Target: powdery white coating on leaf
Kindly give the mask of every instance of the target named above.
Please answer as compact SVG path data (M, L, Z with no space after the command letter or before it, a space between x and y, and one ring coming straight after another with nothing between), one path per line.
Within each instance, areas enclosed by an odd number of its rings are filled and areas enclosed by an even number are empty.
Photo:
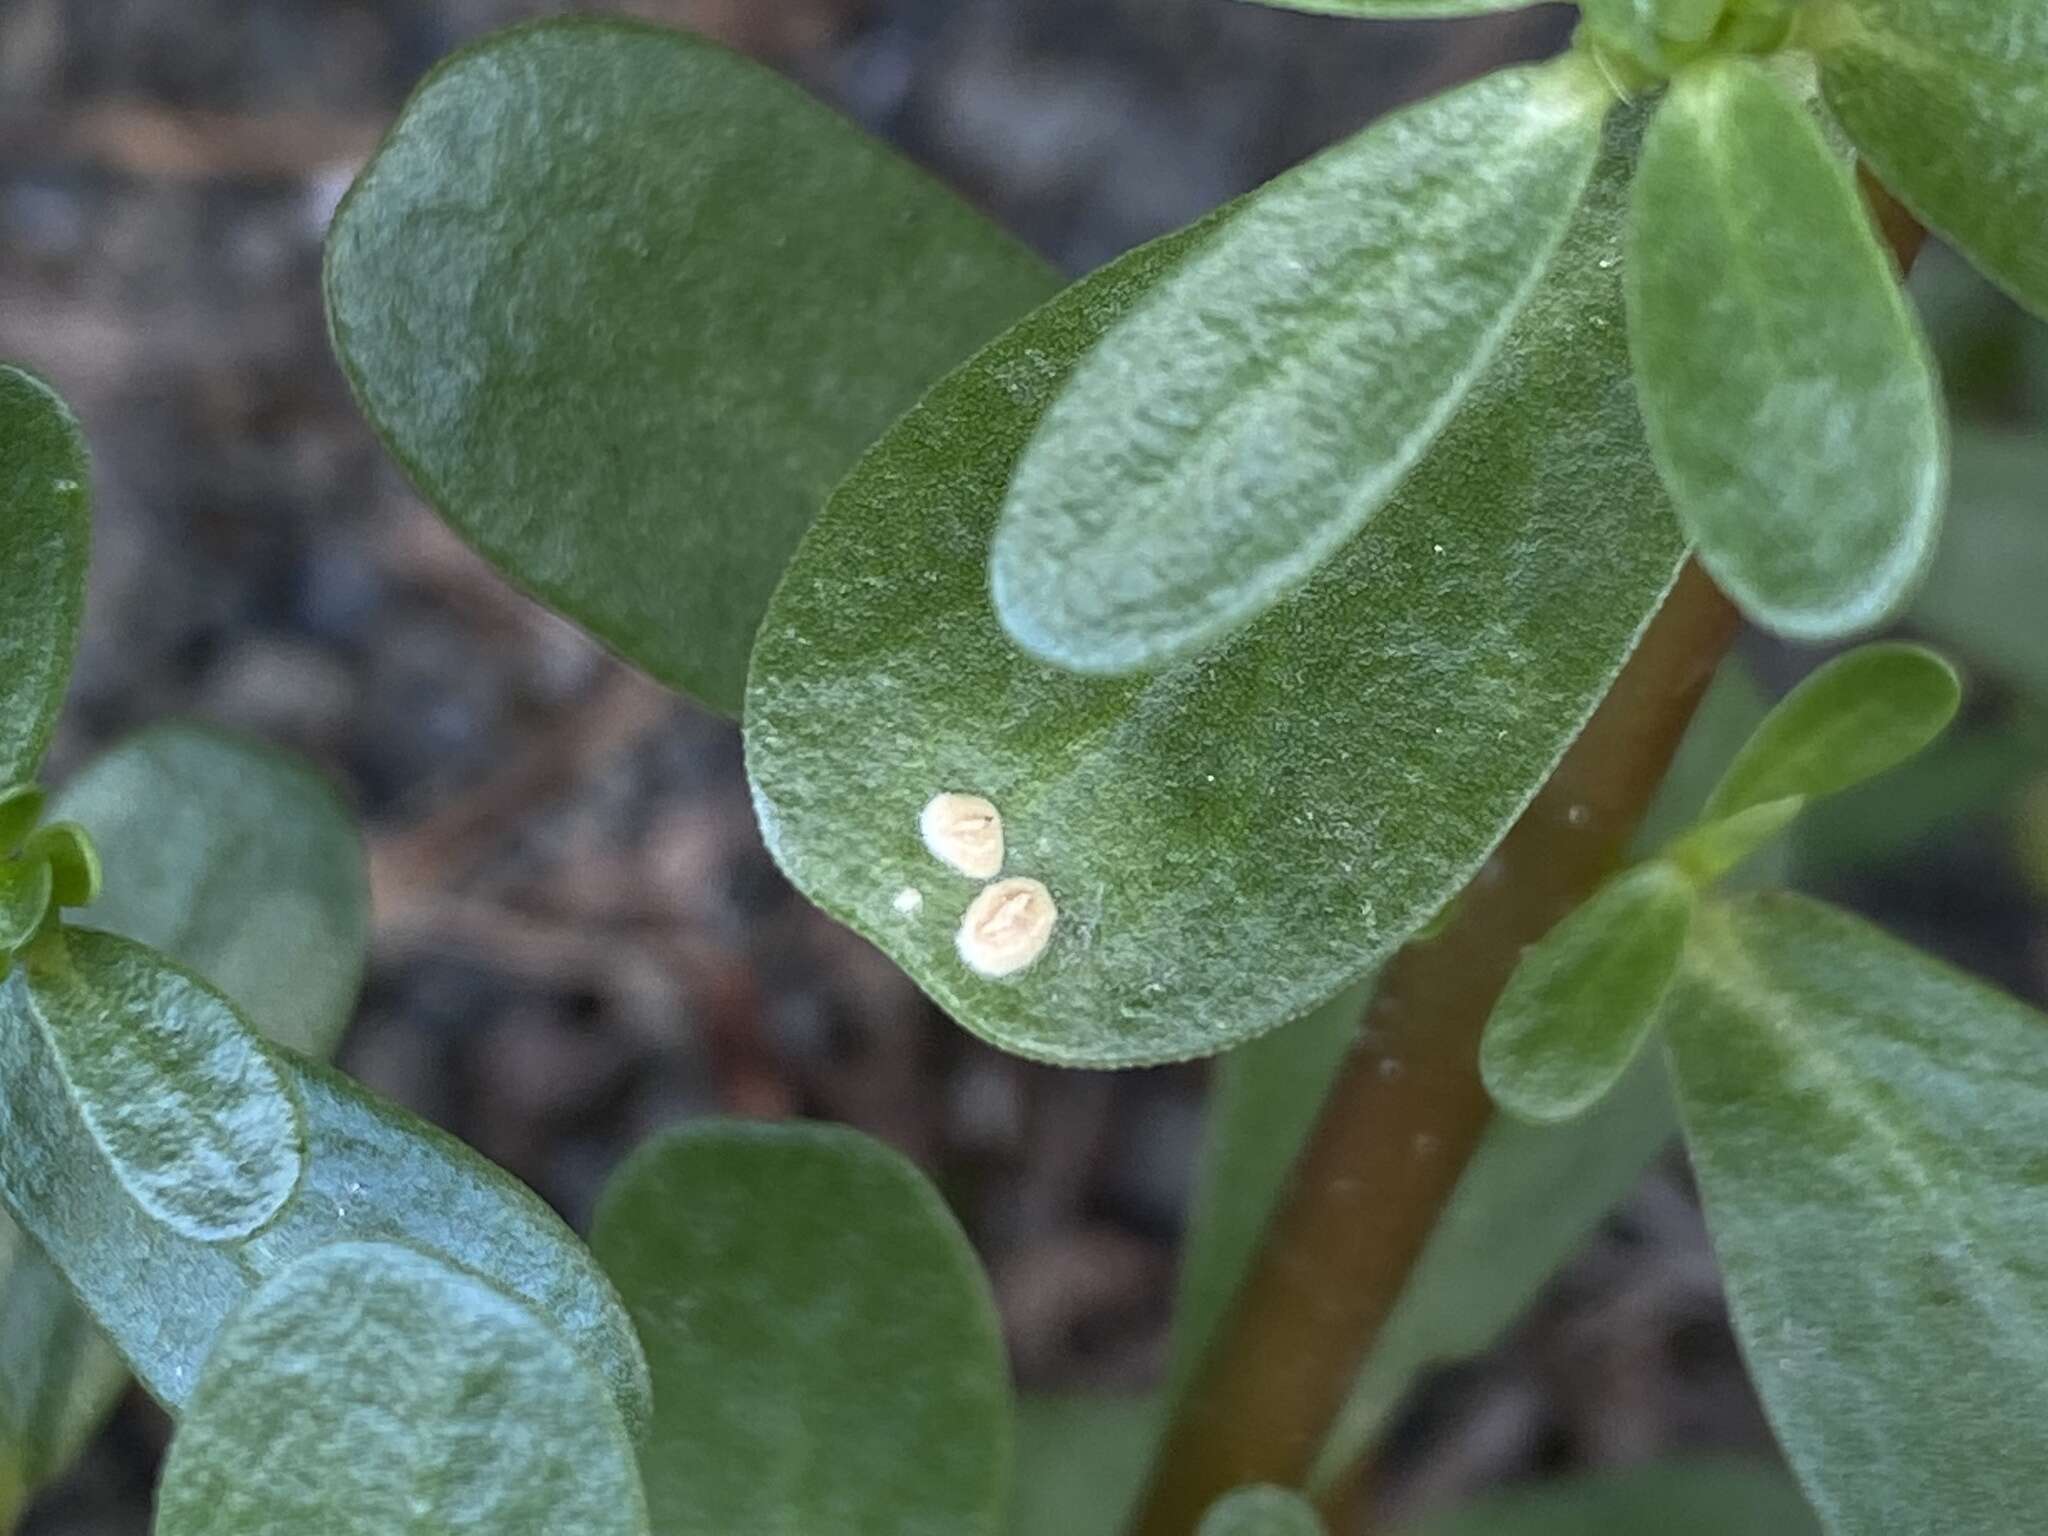
M1009 977L1026 969L1042 955L1050 941L1059 914L1047 886L1029 877L1016 877L988 885L969 906L955 938L961 960L978 973L993 978Z
M976 795L950 792L937 795L927 803L919 817L920 835L933 855L960 873L975 879L990 879L1000 873L1005 855L1003 823L997 808L986 798Z

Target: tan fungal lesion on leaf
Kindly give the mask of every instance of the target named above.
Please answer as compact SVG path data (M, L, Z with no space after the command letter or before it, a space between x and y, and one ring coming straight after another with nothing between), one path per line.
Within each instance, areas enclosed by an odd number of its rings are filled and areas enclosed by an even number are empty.
M1002 819L993 803L979 795L949 792L935 795L924 807L918 822L924 843L933 855L962 874L975 879L991 879L1001 871L1005 855Z
M1059 913L1048 888L1035 878L1013 877L987 885L969 906L957 934L956 945L962 960L975 972L993 979L1017 974L1031 966L1048 947Z

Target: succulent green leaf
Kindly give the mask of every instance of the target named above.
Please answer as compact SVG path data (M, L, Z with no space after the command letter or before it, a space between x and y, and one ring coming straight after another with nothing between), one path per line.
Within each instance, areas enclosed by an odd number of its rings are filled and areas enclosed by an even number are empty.
M339 211L329 238L326 283L332 339L366 414L422 491L460 533L517 582L663 681L733 713L760 613L798 537L853 460L927 384L1056 287L1044 265L939 187L789 83L702 38L622 21L575 18L506 31L456 55L427 78Z
M1325 1529L1313 1506L1293 1490L1267 1485L1252 1485L1234 1490L1212 1505L1198 1527L1197 1536L1324 1536Z
M1481 1074L1495 1102L1510 1114L1533 1123L1551 1124L1579 1117L1611 1091L1637 1056L1655 1021L1657 1008L1678 967L1696 905L1695 886L1683 871L1661 859L1628 870L1610 881L1523 954L1487 1025L1480 1053Z
M1821 1536L1819 1523L1793 1483L1774 1467L1729 1458L1653 1463L1524 1487L1482 1498L1449 1514L1401 1527L1397 1536L1646 1536Z
M2048 317L2048 133L2048 13L2030 0L1827 0L1809 26L1810 41L1820 56L1824 98L1887 187L2019 302Z
M1818 668L1775 707L1733 763L1708 802L1701 821L1718 821L1787 797L1821 798L1876 777L1923 750L1947 728L1960 704L1960 682L1953 668L1936 653L1917 645L1889 642L1861 647Z
M46 384L20 369L0 364L0 610L7 618L0 630L0 785L15 785L34 777L64 694L83 608L90 539L88 455L76 418Z
M49 1043L35 1023L20 969L0 987L0 1146L0 1199L70 1281L81 1300L152 1395L175 1412L183 1405L225 1317L255 1287L313 1249L355 1239L396 1241L436 1253L533 1305L560 1327L602 1373L630 1426L643 1425L650 1411L647 1366L630 1322L595 1261L553 1213L527 1190L458 1141L378 1100L330 1069L281 1053L277 1064L304 1113L305 1171L297 1192L263 1231L232 1243L201 1243L152 1218L113 1175L70 1096Z
M1761 67L1745 59L1716 59L1680 73L1645 137L1627 258L1630 336L1649 437L1681 518L1709 571L1753 620L1791 638L1816 640L1871 628L1896 613L1923 575L1939 532L1946 448L1939 392L1928 350L1846 166L1832 154L1807 112Z
M304 1169L305 1133L300 1109L278 1062L223 995L153 951L117 936L73 930L55 932L22 957L21 980L10 1001L29 1015L44 1037L74 1111L120 1186L143 1212L187 1240L214 1245L246 1237L273 1219L297 1186Z
M41 817L45 797L38 786L22 782L0 792L0 859L13 856Z
M211 981L231 998L265 1037L316 1059L330 1057L352 1014L362 975L368 935L368 895L361 838L327 782L302 763L255 742L193 725L168 725L142 731L86 766L56 798L55 812L88 828L114 878L90 915L92 926L150 944Z
M990 609L984 554L1013 465L1071 367L1205 232L1146 247L1069 291L941 384L861 463L806 538L763 626L748 697L748 764L767 845L805 894L881 946L962 1024L1012 1052L1073 1065L1119 1066L1212 1053L1302 1015L1372 968L1461 889L1521 810L1606 689L1678 570L1681 544L1642 443L1620 320L1618 252L1636 113L1623 111L1553 273L1441 442L1377 519L1300 593L1211 655L1144 680L1090 680L1032 661L1009 642ZM1043 881L1059 911L1046 950L1028 970L993 980L964 965L954 939L974 886L934 860L918 833L921 808L944 790L987 795L1004 818L1011 873Z
M592 1241L638 1327L654 1371L655 1411L643 1465L654 1524L666 1536L766 1536L797 1531L859 1536L1000 1536L1009 1511L1014 1424L1006 1363L993 1299L969 1242L929 1181L900 1155L853 1131L829 1125L713 1122L683 1126L634 1154L605 1193Z
M483 1280L426 1254L388 1243L343 1243L310 1254L258 1288L229 1320L186 1407L165 1464L153 1530L159 1536L437 1536L486 1531L500 1536L648 1536L650 1529L630 1435L600 1376L541 1315Z
M2048 1504L2048 1462L2011 1451L2048 1417L2048 1072L2048 1019L1848 916L1802 898L1772 895L1705 909L1664 1014L1687 1136L1749 1367L1782 1446L1829 1529L1836 1532L2011 1532L2028 1528Z
M59 907L85 907L99 900L104 879L99 854L89 834L78 823L61 821L45 825L31 835L24 849L24 859L45 862L51 872L53 900Z
M1564 237L1596 162L1611 94L1577 56L1547 66L1503 71L1387 119L1254 194L1078 364L1018 465L991 549L995 607L1018 644L1042 659L1080 672L1113 675L1161 665L1209 646L1292 592L1383 508L1485 372Z
M1120 1536L1143 1483L1161 1424L1160 1402L1154 1397L1076 1396L1025 1396L1017 1407L1016 1473L1008 1536Z
M1664 857L1700 889L1715 883L1776 840L1797 820L1808 804L1804 796L1794 795L1749 806L1724 818L1703 823L1687 832L1668 848Z
M53 905L54 881L51 866L47 860L36 859L0 864L0 955L9 955L33 938Z

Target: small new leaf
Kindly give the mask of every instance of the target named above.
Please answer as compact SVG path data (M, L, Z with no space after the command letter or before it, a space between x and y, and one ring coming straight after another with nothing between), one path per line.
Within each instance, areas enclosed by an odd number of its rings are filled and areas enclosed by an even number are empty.
M1595 163L1610 94L1578 56L1545 67L1505 71L1389 118L1253 195L1079 365L1018 466L992 548L991 587L1005 627L1029 653L1077 672L1111 675L1162 665L1209 646L1292 591L1378 512L1436 438L1504 340L1563 239Z
M512 1536L649 1536L647 1512L626 1427L597 1374L540 1314L482 1280L421 1252L386 1243L343 1243L320 1249L255 1290L222 1331L173 1437L158 1496L155 1536L439 1536L462 1531Z
M87 452L76 419L48 386L22 370L0 364L0 612L6 619L0 626L0 786L32 780L64 694L83 606L90 537Z
M43 792L34 784L22 783L0 792L0 859L12 857L41 817L44 801Z
M1543 1125L1583 1115L1613 1088L1635 1058L1655 1021L1657 1008L1678 967L1696 906L1695 886L1684 872L1660 859L1618 875L1523 954L1486 1027L1480 1054L1482 1077L1497 1104L1519 1118Z
M102 865L96 846L87 831L75 822L59 821L39 828L28 840L23 851L23 861L45 861L51 873L54 904L68 908L91 906L100 898L103 882Z
M1476 15L1526 9L1540 0L1249 0L1270 7L1312 13L1382 19L1427 19Z
M1324 1536L1325 1529L1313 1506L1296 1491L1268 1485L1253 1485L1234 1490L1212 1505L1201 1522L1196 1536Z
M1630 337L1649 438L1681 519L1708 570L1752 620L1795 639L1820 640L1868 629L1891 617L1913 592L1936 546L1945 477L1945 440L1939 393L1929 353L1846 166L1831 153L1811 118L1762 67L1743 59L1717 59L1682 71L1653 122L1644 145L1627 259Z
M8 956L28 943L39 930L54 902L54 878L48 860L35 859L0 863L0 956Z

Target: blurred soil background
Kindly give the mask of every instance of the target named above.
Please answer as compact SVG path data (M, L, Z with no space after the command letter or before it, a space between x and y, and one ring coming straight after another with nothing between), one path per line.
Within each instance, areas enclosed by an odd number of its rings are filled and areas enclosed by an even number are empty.
M655 1126L691 1113L808 1114L850 1121L909 1151L941 1180L989 1261L1025 1390L1142 1390L1160 1374L1177 1235L1201 1128L1202 1068L1109 1076L1062 1073L999 1057L944 1021L886 961L796 899L762 851L749 816L735 728L667 697L512 592L424 511L356 414L324 341L319 244L336 200L415 80L439 55L490 28L564 7L527 0L0 0L0 355L43 371L81 411L97 454L97 544L87 635L52 776L146 721L194 715L290 744L325 766L366 822L373 852L377 934L367 990L343 1063L367 1083L463 1136L581 1224L608 1167ZM1216 0L642 0L613 8L714 34L763 56L901 147L1074 273L1191 218L1399 103L1559 44L1571 18L1559 8L1439 25L1336 23ZM1836 809L1807 840L1802 877L2036 1000L2048 992L2048 760L2039 714L2048 693L2048 344L1938 249L1918 277L1963 412L1959 544L1919 621L1976 662L1969 726L1933 765ZM1427 1382L1397 1431L1388 1507L1412 1511L1479 1484L1684 1450L1769 1448L1739 1364L1688 1181L1675 1155L1650 1176L1495 1354ZM36 1536L140 1536L167 1423L135 1394L89 1459L30 1524ZM1758 647L1749 662L1775 689L1808 663Z

